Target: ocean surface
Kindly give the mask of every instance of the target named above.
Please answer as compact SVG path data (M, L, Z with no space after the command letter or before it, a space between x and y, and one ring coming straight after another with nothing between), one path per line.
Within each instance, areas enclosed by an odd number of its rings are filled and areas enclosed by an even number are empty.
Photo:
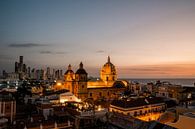
M163 81L170 82L172 84L180 85L185 86L194 86L195 80L195 78L181 78L177 79L179 78L175 79L169 79L171 78L167 79L163 78L149 79L140 79L132 78L134 79L128 78L130 79L125 79L133 82L139 82L137 83L145 84L151 82L155 83L156 81L160 80L162 83Z

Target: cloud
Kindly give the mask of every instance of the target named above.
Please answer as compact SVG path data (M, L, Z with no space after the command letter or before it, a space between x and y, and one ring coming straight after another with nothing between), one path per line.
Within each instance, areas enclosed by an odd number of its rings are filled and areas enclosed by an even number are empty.
M105 53L105 51L103 50L100 50L96 51L96 53Z
M67 54L67 52L58 52L46 51L41 51L40 54L54 54L52 55L61 54Z
M69 52L55 52L55 54L67 54Z
M54 54L50 51L41 51L40 54Z
M12 43L14 44L10 44L7 46L17 48L24 47L29 48L33 47L37 47L48 46L48 44L44 44L32 43L18 43L20 44L16 43Z

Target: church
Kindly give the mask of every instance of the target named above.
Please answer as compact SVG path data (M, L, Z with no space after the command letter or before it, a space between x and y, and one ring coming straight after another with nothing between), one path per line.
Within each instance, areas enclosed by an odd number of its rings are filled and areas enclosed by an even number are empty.
M95 100L99 99L103 99L110 100L115 98L119 96L126 88L129 84L128 81L122 80L118 80L117 77L117 71L114 65L111 63L109 55L106 63L105 63L100 71L100 79L94 79L96 80L90 79L88 79L88 74L84 68L83 65L82 61L79 66L79 69L75 72L71 69L71 65L68 66L68 70L65 72L64 77L64 82L63 89L67 89L80 99L83 100L87 99L88 98L92 98Z

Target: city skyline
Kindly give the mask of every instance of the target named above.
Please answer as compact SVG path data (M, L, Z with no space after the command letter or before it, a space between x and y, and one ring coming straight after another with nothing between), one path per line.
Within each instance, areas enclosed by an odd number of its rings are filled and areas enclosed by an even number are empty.
M195 25L195 1L190 0L186 1L146 1L96 1L73 1L35 1L0 1L0 15L2 20L0 22L0 72L4 69L10 72L14 72L14 64L18 59L19 56L24 56L24 61L29 67L42 68L51 67L56 68L67 69L68 64L72 65L73 69L77 69L81 60L90 77L99 75L99 70L106 61L108 54L111 58L111 62L116 66L119 77L136 78L152 78L156 77L161 78L190 78L195 77Z

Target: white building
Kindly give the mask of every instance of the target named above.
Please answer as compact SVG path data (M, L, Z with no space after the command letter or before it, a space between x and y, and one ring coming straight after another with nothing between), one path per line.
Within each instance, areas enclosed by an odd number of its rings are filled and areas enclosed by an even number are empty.
M70 92L65 92L67 93L60 94L60 103L69 102L81 102L81 99L78 99L74 94Z

